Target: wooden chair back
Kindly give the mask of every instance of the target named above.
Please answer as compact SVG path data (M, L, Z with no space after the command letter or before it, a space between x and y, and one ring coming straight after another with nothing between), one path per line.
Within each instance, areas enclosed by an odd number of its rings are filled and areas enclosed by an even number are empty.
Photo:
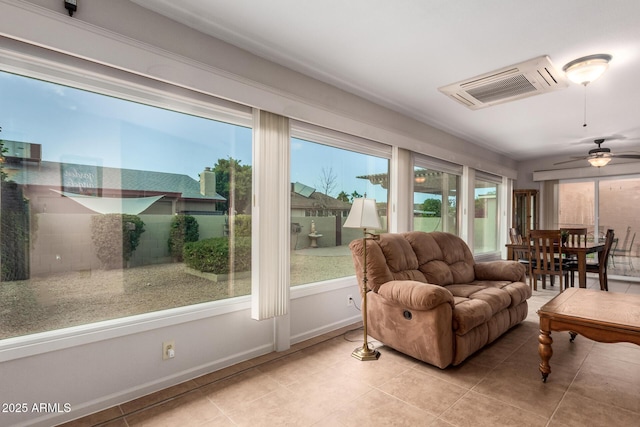
M567 234L568 236L567 240L567 244L571 246L578 246L585 245L587 241L588 228L560 228L561 234Z
M517 230L516 228L509 228L509 236L511 244L522 244L523 242L522 236L520 234Z
M608 285L607 270L608 262L612 247L615 239L614 230L608 229L605 236L605 242L603 250L598 253L598 263L591 263L587 262L586 267L586 271L590 273L597 273L599 276L599 281L601 290L608 291ZM571 263L567 264L565 269L571 273L571 286L574 287L574 272L579 271L579 267L575 261Z
M606 233L605 240L605 246L601 257L599 263L601 271L603 268L606 273L606 269L611 251L615 237L614 230L609 228Z
M561 235L560 230L531 230L530 238L531 242L530 261L530 280L535 291L537 287L536 277L540 275L542 278L543 289L546 287L546 276L559 276L560 293L563 291L563 277L565 281L568 276L568 272L563 270Z

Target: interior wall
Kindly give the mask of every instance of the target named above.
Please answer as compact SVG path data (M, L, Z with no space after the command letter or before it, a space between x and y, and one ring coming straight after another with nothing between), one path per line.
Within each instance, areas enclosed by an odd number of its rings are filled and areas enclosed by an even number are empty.
M569 165L554 165L558 161L558 157L546 157L527 161L519 162L517 166L518 174L515 188L522 189L537 189L541 190L542 181L552 179L554 180L583 179L603 177L610 177L636 174L640 172L640 162L631 161L627 161L620 159L616 159L606 166L599 168L590 166L586 161L573 163Z

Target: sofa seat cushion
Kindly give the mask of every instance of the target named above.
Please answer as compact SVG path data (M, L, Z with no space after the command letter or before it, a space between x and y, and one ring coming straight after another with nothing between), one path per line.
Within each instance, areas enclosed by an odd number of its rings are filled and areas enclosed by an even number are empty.
M531 286L523 282L495 281L474 281L473 284L485 288L493 288L500 289L507 293L511 300L509 307L514 307L525 301L532 296Z
M463 335L480 325L485 324L492 316L491 306L484 301L477 299L473 299L458 297L454 297L456 303L453 312L453 320L452 325L454 330L457 335Z
M489 287L469 284L467 285L450 285L445 288L454 295L453 327L457 335L463 335L472 329L486 322L499 312L507 308L511 305L512 299L509 293L497 287Z

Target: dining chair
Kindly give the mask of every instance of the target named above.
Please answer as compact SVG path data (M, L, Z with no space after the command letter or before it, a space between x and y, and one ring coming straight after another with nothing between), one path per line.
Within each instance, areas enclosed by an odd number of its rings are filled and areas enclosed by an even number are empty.
M531 249L529 258L530 264L530 286L537 291L537 276L541 276L543 290L546 289L546 276L554 277L559 276L559 289L561 293L568 282L568 271L564 269L564 265L565 261L562 256L561 234L560 230L530 230ZM551 285L554 285L552 280Z
M510 228L509 233L510 241L512 245L519 245L512 248L513 254L513 259L518 261L521 264L525 266L527 274L529 273L530 259L529 261L530 248L525 242L520 234L516 228Z
M522 236L520 234L516 228L509 228L509 236L511 244L522 244L523 242Z
M587 243L588 229L586 228L560 228L561 234L567 234L567 244L573 246L583 245Z
M566 245L575 246L585 245L587 241L588 231L587 227L581 227L577 228L560 228L561 235L566 236ZM574 255L564 256L571 260L575 260L577 257Z
M586 271L590 273L597 273L599 276L600 289L604 291L608 291L608 287L607 266L613 243L615 237L614 230L608 228L605 238L605 243L603 251L599 254L597 262L587 262L586 267ZM576 262L570 262L566 264L566 268L570 273L571 277L570 278L571 286L574 287L574 273L579 269Z
M616 240L616 243L612 250L612 255L611 259L613 267L615 267L615 257L618 256L628 259L628 262L618 262L621 264L629 264L631 269L633 269L633 265L629 257L630 257L631 252L636 235L635 233L631 236L631 227L628 225L624 239L621 245L619 245L619 240ZM632 239L629 241L630 235Z

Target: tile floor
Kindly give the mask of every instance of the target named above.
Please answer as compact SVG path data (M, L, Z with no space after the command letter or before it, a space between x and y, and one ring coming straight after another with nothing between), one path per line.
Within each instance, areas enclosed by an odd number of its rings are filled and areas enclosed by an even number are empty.
M536 310L556 294L557 289L538 290L531 299L528 318L521 324L459 366L442 370L417 361L374 342L382 354L378 361L360 362L349 355L359 345L362 331L349 329L335 332L297 345L285 353L274 353L224 369L70 423L66 427L99 425L109 427L158 426L356 426L364 424L376 426L636 426L640 417L640 347L632 344L600 344L580 336L571 344L567 333L554 333L552 372L547 383L542 383L538 369L539 359L537 351L538 321ZM610 280L610 291L640 294L640 284ZM595 279L589 278L588 288L599 288Z

